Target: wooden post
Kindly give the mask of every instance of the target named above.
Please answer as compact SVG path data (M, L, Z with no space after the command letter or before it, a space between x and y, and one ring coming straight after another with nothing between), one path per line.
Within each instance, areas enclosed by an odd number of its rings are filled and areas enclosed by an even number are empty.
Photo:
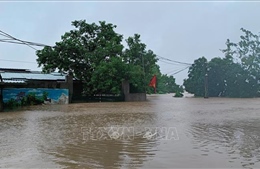
M1 74L0 75L0 111L1 113L4 109L3 103L4 105L3 100L3 80Z
M3 112L4 108L3 103L3 93L2 95L3 91L1 86L0 93L0 112Z

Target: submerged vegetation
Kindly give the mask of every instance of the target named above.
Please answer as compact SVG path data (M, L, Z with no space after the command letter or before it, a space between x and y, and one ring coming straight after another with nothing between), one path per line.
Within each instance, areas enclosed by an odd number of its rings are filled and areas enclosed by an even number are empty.
M242 28L241 30L245 34L240 36L240 41L236 43L231 42L228 38L226 45L226 49L222 50L225 56L224 58L216 57L209 61L204 57L195 60L189 70L188 78L184 80L184 85L186 91L195 95L196 96L204 96L205 92L205 84L208 83L208 96L213 97L239 97L243 98L250 97L260 97L260 46L259 35L254 34L249 31Z

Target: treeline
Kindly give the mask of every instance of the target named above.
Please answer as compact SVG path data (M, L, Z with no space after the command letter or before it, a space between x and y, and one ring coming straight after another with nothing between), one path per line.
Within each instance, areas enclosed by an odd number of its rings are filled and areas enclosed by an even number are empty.
M204 56L196 60L189 69L188 78L184 80L184 85L186 91L195 95L196 96L205 96L205 84L208 84L208 96L213 97L260 97L260 46L259 35L254 34L246 29L241 28L243 35L240 36L240 41L236 43L232 42L228 39L226 43L226 49L222 50L225 56L224 58L216 57L208 61Z
M57 70L61 72L71 73L76 78L84 82L84 94L89 95L104 93L117 94L121 94L121 84L124 79L130 82L132 92L142 92L153 93L153 89L148 87L149 82L153 75L157 75L157 91L160 93L164 93L181 91L181 87L176 84L174 77L170 76L162 75L157 64L158 59L152 50L147 50L145 44L141 42L140 35L136 34L124 40L126 45L123 45L123 35L118 34L115 30L116 26L110 23L103 22L89 24L84 20L72 21L73 29L61 36L61 41L56 43L54 47L45 47L41 50L36 51L38 57L37 61L39 66L42 66L44 72L49 73Z

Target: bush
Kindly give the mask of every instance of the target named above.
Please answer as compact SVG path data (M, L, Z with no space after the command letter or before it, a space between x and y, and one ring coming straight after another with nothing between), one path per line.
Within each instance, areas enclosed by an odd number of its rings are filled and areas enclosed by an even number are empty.
M183 97L183 93L182 93L179 91L177 91L174 96L175 97Z

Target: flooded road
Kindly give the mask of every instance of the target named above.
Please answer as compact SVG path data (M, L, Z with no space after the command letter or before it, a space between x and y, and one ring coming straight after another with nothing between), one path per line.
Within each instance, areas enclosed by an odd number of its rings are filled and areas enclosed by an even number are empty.
M148 96L148 102L90 103L85 103L65 105L48 105L27 107L19 111L0 113L0 168L6 168L232 168L260 168L260 99L243 99L211 98L207 99L199 98L173 98L171 94L166 95Z

